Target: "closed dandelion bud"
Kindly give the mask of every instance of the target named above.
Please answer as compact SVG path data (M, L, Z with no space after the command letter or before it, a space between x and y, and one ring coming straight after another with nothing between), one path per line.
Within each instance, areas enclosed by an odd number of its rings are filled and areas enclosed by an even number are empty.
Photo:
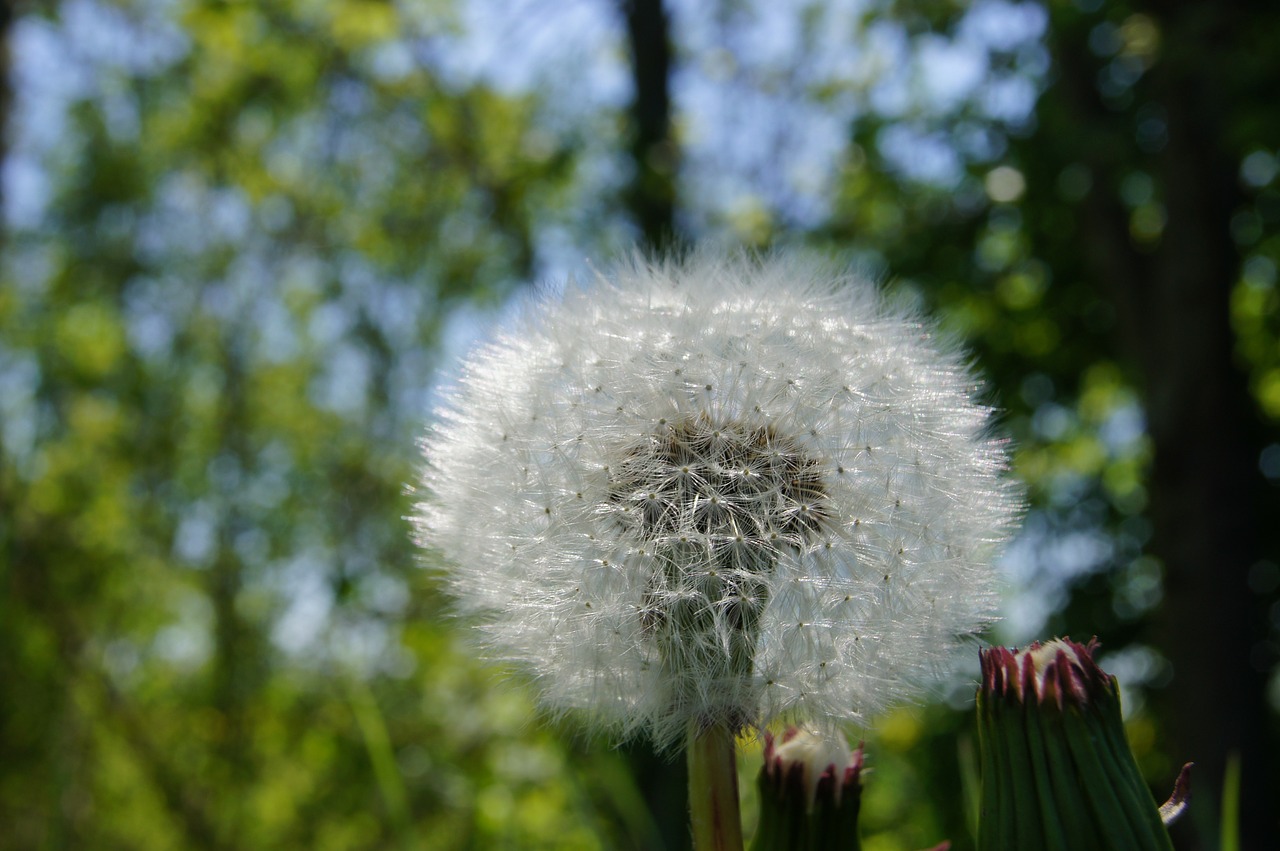
M1086 645L1058 639L1016 651L998 647L981 652L982 680L977 699L979 744L982 773L982 799L978 848L982 851L1057 849L1068 851L1079 849L1172 849L1165 825L1185 808L1189 765L1183 769L1173 799L1159 808L1145 785L1128 745L1122 723L1118 683L1093 661L1096 640Z
M766 732L763 765L759 776L760 806L759 826L752 846L753 851L857 851L860 847L857 822L861 802L863 750L851 751L841 734L824 735L792 726L778 740Z
M415 519L418 541L443 557L445 582L462 613L476 615L490 656L516 663L533 674L544 705L553 711L584 710L587 720L620 736L646 730L660 748L712 727L731 732L784 717L826 725L861 721L926 686L952 663L959 640L991 622L997 605L992 561L1020 515L1020 497L1005 475L1007 459L963 354L913 316L886 306L873 285L787 253L759 260L702 251L686 259L627 264L598 280L527 300L518 318L469 356L453 386L446 388L423 447L427 460Z

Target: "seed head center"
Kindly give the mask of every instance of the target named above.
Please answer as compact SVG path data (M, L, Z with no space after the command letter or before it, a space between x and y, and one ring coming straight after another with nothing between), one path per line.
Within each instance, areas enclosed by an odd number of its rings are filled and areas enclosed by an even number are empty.
M704 414L666 420L651 434L627 448L622 462L610 466L610 499L627 529L648 544L669 545L695 537L706 541L713 550L727 543L758 545L775 559L781 546L800 547L813 538L827 517L827 493L819 463L796 441L773 426L747 423L737 420L715 420Z

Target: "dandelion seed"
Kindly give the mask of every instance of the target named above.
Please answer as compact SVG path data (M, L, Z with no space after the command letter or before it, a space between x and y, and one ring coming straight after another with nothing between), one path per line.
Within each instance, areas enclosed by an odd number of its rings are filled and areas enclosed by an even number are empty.
M958 641L992 621L996 599L991 562L1018 519L1020 498L1005 476L1006 451L989 433L990 409L977 403L963 353L934 339L926 323L885 306L873 285L788 254L760 260L701 253L684 260L634 263L555 298L531 299L519 320L470 357L456 384L447 390L423 447L428 461L415 518L417 541L445 557L447 584L462 612L477 615L490 653L528 668L553 710L585 709L596 723L623 735L644 728L662 748L679 740L691 720L738 729L783 717L815 724L861 721L916 693L953 661Z

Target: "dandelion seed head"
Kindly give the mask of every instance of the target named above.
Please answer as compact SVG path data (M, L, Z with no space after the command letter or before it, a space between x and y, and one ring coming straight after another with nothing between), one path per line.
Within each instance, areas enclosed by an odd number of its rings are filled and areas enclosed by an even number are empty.
M518 319L470 356L443 398L423 447L427 460L414 519L418 542L444 557L446 583L462 612L477 616L488 652L530 670L552 710L589 709L589 718L621 735L645 729L661 747L678 740L690 719L744 728L784 717L816 724L866 721L889 705L914 696L953 661L958 643L993 620L997 596L991 563L1018 520L1020 505L1002 443L990 434L991 410L974 400L979 387L960 351L937 340L928 324L885 305L874 285L792 254L758 259L705 252L681 259L631 263L556 296L531 298Z

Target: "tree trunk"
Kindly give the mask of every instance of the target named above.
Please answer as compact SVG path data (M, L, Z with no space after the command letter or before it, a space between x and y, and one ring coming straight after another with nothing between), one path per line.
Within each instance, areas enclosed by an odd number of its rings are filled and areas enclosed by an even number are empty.
M634 218L644 244L651 249L664 245L674 237L675 174L677 170L678 152L671 136L671 106L669 81L672 61L669 33L669 18L661 0L621 0L632 60L631 65L634 95L630 110L630 150L633 172L626 196L627 205Z
M1147 102L1161 107L1167 128L1167 145L1154 157L1132 149L1131 115L1113 110L1099 99L1085 30L1054 33L1061 85L1079 123L1075 152L1089 164L1095 179L1079 234L1089 265L1117 308L1121 353L1138 368L1154 455L1149 486L1150 550L1165 566L1164 602L1153 615L1153 643L1169 657L1173 678L1155 700L1169 737L1160 748L1175 760L1195 761L1192 817L1174 831L1180 848L1210 847L1218 830L1224 773L1231 753L1242 758L1241 848L1277 847L1265 698L1266 672L1253 662L1254 648L1268 636L1261 606L1247 585L1248 571L1262 555L1256 506L1264 485L1257 466L1262 432L1245 376L1235 362L1229 298L1240 273L1240 258L1229 227L1239 201L1236 165L1225 140L1232 109L1245 102L1232 97L1226 73L1238 49L1238 20L1229 5L1175 4L1152 14L1160 36L1159 54L1140 87ZM1139 246L1129 236L1129 213L1114 192L1126 168L1149 167L1161 192L1167 220L1157 245Z
M630 50L634 95L629 112L629 148L633 172L624 200L638 231L639 241L646 250L657 250L668 244L674 238L675 174L679 157L671 133L671 106L669 82L672 62L668 15L661 0L621 0ZM663 847L672 851L691 847L686 809L687 791L687 769L684 759L665 759L655 754L649 741L632 741L622 748L637 784L653 816Z

